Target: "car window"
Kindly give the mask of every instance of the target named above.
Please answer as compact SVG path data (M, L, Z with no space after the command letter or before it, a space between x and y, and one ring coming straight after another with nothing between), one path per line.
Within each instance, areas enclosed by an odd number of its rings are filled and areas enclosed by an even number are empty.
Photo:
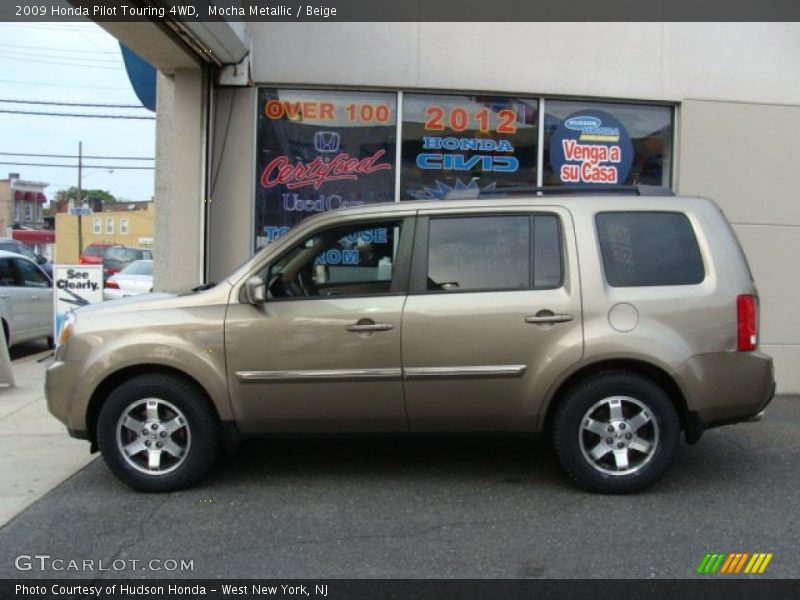
M35 260L37 255L29 248L22 243L14 242L5 242L0 244L0 250L4 250L25 256L30 259Z
M6 287L15 286L21 286L21 281L20 277L12 263L12 259L4 258L0 260L0 286Z
M135 259L136 257L135 251L127 248L117 247L112 247L107 250L105 254L105 259L119 261L129 261Z
M13 260L14 264L19 272L25 287L45 288L50 287L50 281L44 273L37 267L26 260Z
M604 212L596 215L596 224L607 281L612 287L676 285L690 285L702 282L705 276L702 258L691 223L685 214L669 212Z
M88 256L101 256L107 247L105 246L100 246L90 245L83 250L83 255Z
M531 217L521 216L495 216L432 218L429 224L427 289L441 291L465 291L525 289L530 288L531 276Z
M142 260L140 261L134 261L122 270L121 273L133 275L152 275L153 271L153 265L152 261Z
M270 267L266 280L271 283L269 292L272 297L297 296L370 295L389 293L396 263L396 255L402 228L401 222L382 222L335 228L316 233L288 251Z

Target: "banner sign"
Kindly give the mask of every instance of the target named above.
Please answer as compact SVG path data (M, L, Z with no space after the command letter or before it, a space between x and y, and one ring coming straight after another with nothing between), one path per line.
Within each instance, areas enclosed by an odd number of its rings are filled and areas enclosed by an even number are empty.
M606 184L615 185L624 184L630 172L634 155L633 146L629 135L622 123L606 112L591 109L576 112L566 117L556 129L550 140L550 160L553 171L561 183L570 185L593 184Z
M67 313L83 306L103 302L103 265L53 265L54 326L55 340L60 336L61 326Z
M255 219L256 223L256 246L260 247L274 240L305 217L336 208L394 201L397 109L395 94L301 90L284 90L261 88L258 94Z
M482 191L492 191L499 182L506 186L536 185L536 168L537 116L538 104L535 99L501 97L442 95L405 94L403 104L403 142L401 199L436 199L460 197L475 197Z

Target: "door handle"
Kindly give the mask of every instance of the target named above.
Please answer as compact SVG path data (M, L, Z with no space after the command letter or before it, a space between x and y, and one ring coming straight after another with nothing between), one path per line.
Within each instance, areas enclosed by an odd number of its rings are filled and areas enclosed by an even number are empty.
M574 321L574 316L570 314L539 314L531 316L525 316L525 323L539 324L560 323Z
M0 295L0 299L6 300L4 299L9 299L9 296L7 295Z
M38 301L39 299L39 297L35 295L31 295L30 298L33 301Z
M359 323L345 326L345 329L350 332L357 332L389 331L393 329L395 325L388 323Z

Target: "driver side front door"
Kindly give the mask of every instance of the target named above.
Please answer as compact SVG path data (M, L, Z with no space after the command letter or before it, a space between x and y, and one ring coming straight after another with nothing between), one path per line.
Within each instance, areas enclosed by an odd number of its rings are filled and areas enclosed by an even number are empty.
M265 283L273 281L267 300L260 304L233 301L228 308L225 331L228 377L232 406L242 432L316 432L403 431L407 429L401 367L401 320L406 294L408 260L404 258L411 249L414 219L384 221L363 221L318 232L285 253L263 272ZM284 279L278 286L276 280L282 275Z

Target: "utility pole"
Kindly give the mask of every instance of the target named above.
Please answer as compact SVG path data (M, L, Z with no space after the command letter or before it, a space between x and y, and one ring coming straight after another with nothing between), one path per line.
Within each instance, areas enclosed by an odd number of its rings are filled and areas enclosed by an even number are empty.
M77 190L76 205L78 216L77 224L78 228L78 256L82 253L83 248L82 227L82 146L82 141L79 141L78 160L78 173Z

